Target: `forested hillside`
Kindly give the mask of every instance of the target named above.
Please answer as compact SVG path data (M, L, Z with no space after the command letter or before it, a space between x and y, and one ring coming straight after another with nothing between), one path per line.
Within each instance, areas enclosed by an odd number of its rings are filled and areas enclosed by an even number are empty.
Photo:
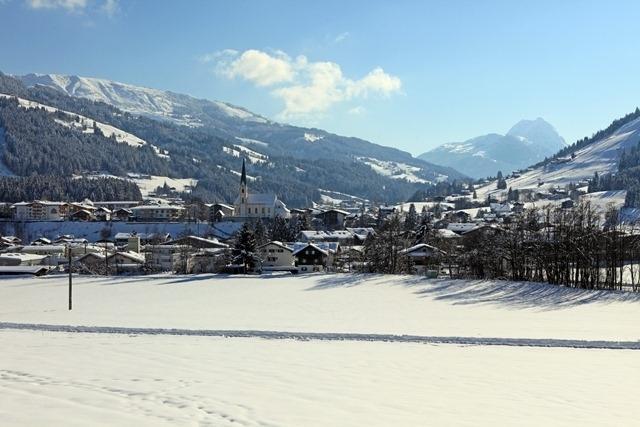
M4 141L0 138L0 160L13 174L24 176L36 174L66 176L96 172L119 176L134 173L150 174L175 178L193 178L199 180L193 194L207 201L233 201L237 194L241 156L249 159L248 171L250 190L258 192L273 192L291 206L305 206L320 199L320 188L354 195L379 202L387 202L405 200L417 191L426 190L431 187L426 174L413 181L381 174L355 156L321 155L308 158L294 151L278 148L276 144L261 144L230 136L226 130L207 127L190 127L130 114L107 104L69 96L52 88L40 86L26 88L17 79L0 74L0 93L15 96L64 111L46 111L41 108L22 108L15 98L0 101L0 132L4 132ZM146 141L146 145L135 147L116 141L114 137L107 137L98 130L92 132L68 122L74 119L68 114L77 114L114 127ZM354 153L366 153L367 147L375 145L358 139L351 143ZM376 146L380 152L403 153L398 150ZM434 172L431 178L434 183L447 177ZM293 140L286 146L296 145Z
M26 177L0 177L0 193L2 197L2 201L12 203L39 199L46 200L69 201L80 201L87 199L94 201L125 200L143 200L140 191L135 183L126 180L111 178L74 178L46 175L34 175Z

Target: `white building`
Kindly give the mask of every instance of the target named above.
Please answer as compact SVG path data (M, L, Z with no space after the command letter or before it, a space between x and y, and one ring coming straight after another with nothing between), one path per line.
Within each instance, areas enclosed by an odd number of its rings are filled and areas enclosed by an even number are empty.
M234 216L242 218L274 218L277 216L284 218L290 218L290 212L282 201L279 200L275 194L263 193L248 193L245 163L243 158L240 186L240 193L234 203Z
M36 201L30 202L20 202L12 205L12 209L14 209L14 218L17 220L29 220L52 221L61 221L65 219L68 211L68 204L63 202Z
M262 268L285 267L292 267L294 263L293 248L289 247L282 243L277 241L272 241L258 247L257 251L262 261Z
M181 206L169 205L144 205L131 208L134 220L139 221L178 221L185 208Z

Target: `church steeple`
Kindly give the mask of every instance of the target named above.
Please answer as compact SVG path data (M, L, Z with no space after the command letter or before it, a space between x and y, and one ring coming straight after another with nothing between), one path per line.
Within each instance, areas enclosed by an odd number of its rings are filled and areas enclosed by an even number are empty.
M245 160L243 157L243 159L240 184L240 194L241 202L242 204L246 203L247 193L246 172L245 164Z
M243 157L241 176L241 182L240 180L241 185L246 187L246 175L245 164L245 160Z

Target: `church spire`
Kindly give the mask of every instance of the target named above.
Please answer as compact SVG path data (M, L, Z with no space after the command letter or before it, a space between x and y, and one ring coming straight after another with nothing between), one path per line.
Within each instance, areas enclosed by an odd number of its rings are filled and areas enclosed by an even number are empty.
M243 157L241 176L241 185L245 185L246 187L246 175L245 164L245 160Z

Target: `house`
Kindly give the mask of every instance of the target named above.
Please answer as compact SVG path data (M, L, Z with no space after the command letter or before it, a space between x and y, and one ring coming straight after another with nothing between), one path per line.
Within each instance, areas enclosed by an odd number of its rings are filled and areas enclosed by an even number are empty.
M91 221L95 220L95 217L92 212L86 209L78 209L69 215L69 219L72 221Z
M129 252L119 251L107 257L107 262L110 270L116 273L124 273L137 272L141 271L145 263L145 259L143 255L133 252Z
M112 212L107 208L102 206L97 208L94 212L95 219L98 221L110 221Z
M14 218L17 220L36 221L63 221L67 215L68 209L68 204L63 202L37 201L30 202L21 202L13 204L11 207L14 211Z
M41 237L31 242L31 245L49 245L53 242L49 239L44 237Z
M234 211L235 211L234 207L226 204L220 203L216 203L209 205L209 222L220 222L227 218L234 216Z
M191 262L190 260L193 250L190 246L185 245L165 244L160 245L148 245L144 247L145 258L148 265L152 268L161 271L175 271L179 270L185 272L189 271Z
M77 267L79 267L86 271L93 272L91 273L102 272L106 267L106 261L105 261L107 257L103 254L94 252L90 252L73 261L72 264Z
M224 269L230 256L229 248L210 249L205 247L205 249L201 249L192 255L191 260L190 271L192 274L213 273L218 273L224 270Z
M234 203L234 216L240 218L274 218L277 216L284 218L290 218L290 212L282 201L279 200L275 194L265 193L250 193L248 190L245 163L243 158L240 186L240 192Z
M340 229L344 228L345 219L350 213L339 209L330 209L319 213L315 216L323 222L324 226L331 230L336 229Z
M129 244L129 238L135 236L139 237L141 245L158 244L165 243L171 239L171 235L168 233L138 233L134 232L130 233L120 232L114 236L116 246L121 247L125 246Z
M182 215L185 209L183 206L170 205L164 204L160 204L158 205L147 205L137 206L130 209L132 213L132 219L135 221L178 221Z
M392 206L388 206L384 205L386 206L379 206L378 211L378 215L379 219L383 220L386 219L392 215L398 213L398 209L396 207Z
M133 214L133 213L130 209L124 208L119 208L113 211L112 210L111 216L112 220L119 221L128 221Z
M510 203L490 203L490 211L498 216L509 214L512 211L513 207Z
M34 266L43 264L44 260L46 259L46 255L31 254L25 253L9 252L11 253L0 253L0 266Z
M400 252L400 255L409 259L413 268L417 274L429 274L437 277L438 271L439 271L440 259L444 252L433 246L424 243L420 243L409 248L405 249ZM430 273L434 271L436 273Z
M327 250L322 249L312 242L307 244L303 245L293 251L293 256L295 261L295 265L298 269L299 272L319 272L326 271L332 264L331 253Z
M375 236L375 232L374 228L370 227L347 227L346 230L353 235L353 243L357 245L361 245L369 238Z
M27 254L41 255L45 257L41 264L52 265L57 265L61 262L64 262L66 258L66 247L63 245L28 245L26 246L18 246L16 252Z
M293 248L290 247L278 241L272 241L260 246L256 250L262 261L262 266L263 270L268 269L272 269L275 267L291 267L294 265Z

